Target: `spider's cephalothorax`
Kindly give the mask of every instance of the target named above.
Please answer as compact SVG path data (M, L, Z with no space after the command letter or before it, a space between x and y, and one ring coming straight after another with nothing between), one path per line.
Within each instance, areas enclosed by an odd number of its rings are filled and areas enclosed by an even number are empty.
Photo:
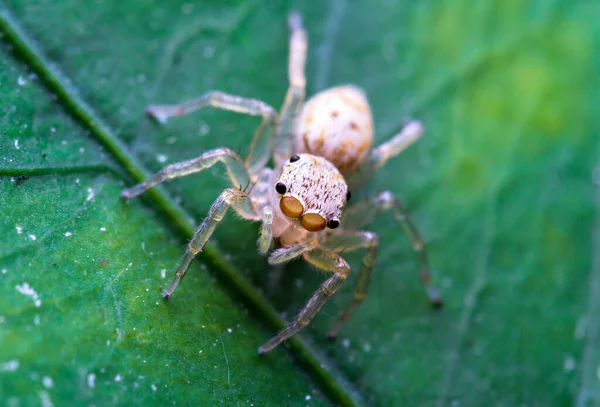
M184 115L208 106L262 117L262 122L254 136L248 156L244 159L226 147L209 151L196 158L168 166L142 183L123 191L123 198L131 198L166 180L202 171L221 161L225 165L233 186L224 190L210 208L207 216L188 245L184 257L163 296L168 299L178 286L194 258L202 249L230 207L245 219L262 222L258 245L259 252L267 255L275 240L279 247L269 255L269 264L277 264L302 257L309 263L331 274L321 285L293 321L258 350L260 354L267 352L303 328L339 288L350 272L350 266L339 253L361 249L365 249L353 300L331 328L328 335L333 338L366 296L370 278L377 256L378 240L376 234L360 229L369 224L377 214L389 209L407 235L417 256L421 279L433 304L441 305L441 297L431 283L425 245L403 204L389 190L346 207L351 195L350 191L369 179L389 159L397 155L421 136L423 129L419 122L410 122L396 136L376 148L372 148L373 126L371 111L364 92L351 84L321 91L304 104L306 79L304 73L307 45L306 35L299 15L291 14L288 21L290 29L289 88L280 114L272 107L259 100L240 97L214 91L183 104L151 106L147 112L163 124L170 117ZM274 168L266 167L271 155L274 162ZM238 187L254 185L248 192Z

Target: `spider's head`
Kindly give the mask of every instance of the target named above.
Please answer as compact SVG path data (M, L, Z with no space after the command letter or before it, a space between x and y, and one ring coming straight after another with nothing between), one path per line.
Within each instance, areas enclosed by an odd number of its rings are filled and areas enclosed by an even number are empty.
M278 180L274 186L280 197L280 208L284 215L297 220L307 231L314 232L320 231L327 227L333 230L339 226L343 209L349 197L348 187L343 177L335 166L324 158L308 154L298 154L293 156L285 162Z

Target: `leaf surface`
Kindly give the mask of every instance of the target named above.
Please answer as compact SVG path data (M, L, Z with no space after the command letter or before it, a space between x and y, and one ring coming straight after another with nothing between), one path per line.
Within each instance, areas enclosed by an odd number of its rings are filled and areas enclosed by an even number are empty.
M14 47L20 63L5 44L0 72L3 110L0 119L0 202L4 216L0 249L0 279L5 294L0 302L0 391L13 405L51 402L183 404L204 400L226 405L328 404L322 390L336 403L439 406L594 405L600 398L597 378L600 277L596 186L589 180L598 159L598 11L592 2L535 1L437 2L342 1L294 3L304 17L310 40L308 74L310 93L341 83L355 83L367 90L376 120L376 144L387 140L407 117L418 117L428 127L425 138L381 171L361 196L388 189L404 199L427 242L436 283L443 289L446 307L440 311L430 309L418 280L413 254L399 227L383 214L369 229L378 232L381 248L369 296L335 343L326 342L325 332L352 295L352 277L303 334L304 342L291 341L290 350L307 370L290 360L282 348L259 360L254 351L282 323L252 287L256 287L289 320L325 277L298 261L280 272L271 270L255 250L257 226L229 217L214 235L214 244L168 303L161 302L158 287L171 277L192 227L187 217L200 221L227 183L221 169L174 181L143 198L124 204L119 198L120 189L150 172L223 145L245 153L258 119L209 110L158 126L143 116L147 104L184 101L213 89L262 99L278 108L286 91L287 19L288 5L234 1L197 3L111 0L90 3L5 1L3 29L21 27L5 40ZM31 72L61 72L57 79L31 76ZM357 269L361 254L347 256ZM26 49L38 51L37 61Z

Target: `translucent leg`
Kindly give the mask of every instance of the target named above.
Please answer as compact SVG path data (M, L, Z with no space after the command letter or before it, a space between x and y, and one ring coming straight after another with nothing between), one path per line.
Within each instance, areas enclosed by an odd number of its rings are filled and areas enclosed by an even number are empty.
M348 183L352 189L357 189L373 176L375 172L381 168L389 159L398 155L421 137L424 131L423 125L417 121L411 121L396 135L391 139L372 150L370 154L364 162L348 179Z
M195 232L193 237L187 246L185 254L175 274L168 287L163 293L163 298L168 299L173 293L182 280L196 255L201 252L217 226L222 220L230 207L234 209L242 218L257 220L257 216L254 211L251 200L246 193L234 188L229 188L222 192L222 193L212 205L207 216Z
M224 163L227 168L227 172L234 187L242 189L246 188L250 183L250 178L247 170L242 160L236 153L226 147L209 151L194 159L170 165L152 176L143 182L123 191L120 195L126 199L130 199L167 180L199 172L211 167L218 162Z
M288 22L290 33L290 37L289 44L290 50L288 66L288 73L290 84L284 103L280 113L280 118L276 133L277 137L275 148L275 164L278 167L293 154L293 134L294 120L304 100L306 84L305 69L307 50L307 36L302 24L302 20L299 14L293 13L289 15Z
M319 250L304 253L304 258L310 263L323 270L334 273L330 278L323 282L296 317L294 321L281 330L278 334L258 349L259 355L267 352L308 325L315 315L327 301L331 295L335 293L346 279L349 272L349 267L346 261L340 256L332 252L328 252Z
M274 138L273 129L277 116L276 110L269 105L259 100L241 97L228 94L218 91L213 91L207 93L196 99L176 105L161 105L149 106L146 111L151 116L161 123L165 124L170 117L181 116L189 114L193 112L209 106L216 108L254 116L262 116L262 121L254 136L250 146L250 150L245 161L247 167L252 174L258 173L266 164L272 152Z
M306 252L310 251L317 247L318 243L317 239L311 239L304 242L289 246L277 249L271 255L268 260L269 264L273 265L285 263L295 259L302 255Z
M258 243L259 253L263 255L267 254L271 246L272 242L272 232L273 212L272 208L266 205L263 209L263 217L261 231L259 237Z
M374 217L380 213L387 210L391 210L395 219L401 226L410 243L412 248L416 254L420 275L420 279L426 290L431 303L435 306L441 306L443 300L438 290L432 285L428 259L425 243L405 206L390 191L386 191L379 194L374 198L361 201L349 207L345 212L342 222L343 227L347 229L357 229L363 226L370 224Z
M366 252L362 259L361 266L358 277L353 299L336 321L327 334L329 338L334 339L352 314L360 305L365 298L367 294L372 272L376 264L378 249L378 239L376 234L366 231L345 231L338 234L331 235L329 239L321 245L321 247L340 252L347 252L356 250L361 248L365 248Z

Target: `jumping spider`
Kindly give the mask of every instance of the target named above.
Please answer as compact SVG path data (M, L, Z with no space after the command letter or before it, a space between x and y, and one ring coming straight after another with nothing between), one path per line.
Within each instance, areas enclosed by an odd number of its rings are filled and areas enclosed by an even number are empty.
M365 248L366 252L363 258L353 299L331 328L327 336L334 338L352 313L365 298L378 250L377 234L358 229L369 224L378 213L390 209L406 234L417 256L421 280L433 305L440 305L442 300L431 282L424 243L403 204L389 190L345 208L351 196L350 191L366 181L391 158L397 155L421 136L424 127L418 122L410 122L394 138L371 150L373 135L372 115L364 92L355 86L345 85L322 91L303 104L305 97L305 68L307 41L300 15L293 13L288 18L290 33L290 50L288 70L290 85L280 113L262 101L235 96L216 91L210 92L197 99L177 105L149 106L147 113L163 124L171 117L185 115L208 106L255 116L262 116L262 121L254 136L249 153L245 160L228 148L211 149L195 159L170 165L145 181L122 192L122 197L128 199L136 196L164 181L202 171L220 162L224 164L233 187L224 190L210 208L208 215L197 229L175 274L162 297L169 298L178 286L196 255L200 252L230 207L245 219L263 222L257 246L260 254L267 255L274 239L279 247L270 254L268 261L271 265L287 262L301 256L310 264L332 274L320 286L294 320L258 350L259 355L267 352L305 327L347 278L351 268L339 253ZM275 168L266 167L272 154Z

